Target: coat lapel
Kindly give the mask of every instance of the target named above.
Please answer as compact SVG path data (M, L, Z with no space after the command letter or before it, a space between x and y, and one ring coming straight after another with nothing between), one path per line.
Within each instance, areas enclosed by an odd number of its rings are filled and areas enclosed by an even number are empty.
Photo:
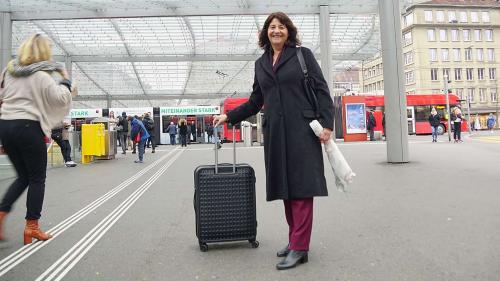
M296 55L296 48L292 46L287 46L284 50L283 54L282 54L280 59L277 63L279 64L276 67L276 73L282 65L283 65L294 56Z
M262 67L264 70L269 76L274 78L274 72L272 68L272 64L269 57L269 54L270 53L266 52L262 55L261 60Z

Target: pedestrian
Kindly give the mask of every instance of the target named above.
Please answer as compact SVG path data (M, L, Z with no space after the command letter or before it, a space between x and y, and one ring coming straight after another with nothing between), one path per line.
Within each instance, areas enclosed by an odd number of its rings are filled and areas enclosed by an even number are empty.
M481 126L480 119L478 114L476 114L474 122L474 130L477 131L481 129Z
M149 137L146 142L146 145L149 149L149 143L151 144L152 152L153 153L155 153L155 149L154 130L154 121L151 117L150 112L149 112L145 114L143 121L143 123L147 131L148 131Z
M454 138L455 142L463 142L461 139L461 130L462 118L462 114L460 108L456 107L454 111L455 116L454 123Z
M129 133L129 124L126 112L122 112L121 116L118 122L118 126L116 127L121 127L121 130L118 131L118 136L121 141L122 154L126 154L128 140L127 140Z
M147 130L143 124L141 120L140 121L137 117L131 118L128 119L132 119L131 122L131 138L136 141L138 152L138 160L133 161L136 163L143 163L143 158L145 150L145 143L146 141L149 137Z
M60 123L56 128L52 130L51 134L51 138L57 143L60 148L63 159L66 167L76 167L77 165L71 158L71 146L69 140L69 132L70 124L64 122L60 122Z
M376 124L376 120L373 114L373 110L370 110L368 114L367 123L367 129L369 133L370 142L371 141L375 141L374 132L374 131Z
M487 119L487 125L488 131L489 129L491 133L493 133L493 129L496 123L496 119L494 115L491 113L490 113Z
M252 93L248 101L231 111L214 117L215 126L228 122L234 126L241 121L257 113L264 107L266 112L263 122L266 185L267 201L284 200L285 215L289 228L287 245L276 254L284 259L275 266L280 270L291 268L301 263L307 262L312 228L313 210L313 198L317 196L327 196L328 194L324 173L323 156L321 143L330 140L333 126L333 103L325 80L313 52L309 49L300 46L296 28L288 16L280 11L268 16L259 35L259 45L265 52L255 63L255 76ZM302 52L308 71L308 76L315 88L319 105L320 123L325 128L318 139L308 124L316 117L313 105L305 95L304 76L298 57L298 50Z
M187 147L187 143L188 131L187 121L185 119L181 119L179 122L179 132L181 144L181 147Z
M441 124L441 116L438 114L436 109L434 108L436 107L432 107L431 113L428 118L432 131L432 142L437 142L438 133L438 129Z
M208 142L211 143L213 142L213 139L214 129L212 124L208 124L206 131L207 132Z
M42 231L39 227L44 198L47 161L47 153L44 138L51 136L51 129L61 122L69 113L71 102L71 83L67 72L63 67L52 60L51 39L36 33L22 43L17 52L17 58L9 62L7 67L2 73L0 79L0 99L2 103L0 110L0 139L4 149L17 172L17 178L8 188L0 204L0 239L4 240L3 229L6 215L10 212L13 205L22 194L28 187L27 200L26 225L24 231L24 244L30 244L33 238L43 241L51 238L53 236Z
M167 132L170 136L170 143L171 145L175 145L176 144L177 126L173 123L175 122L170 122L170 124L167 129Z

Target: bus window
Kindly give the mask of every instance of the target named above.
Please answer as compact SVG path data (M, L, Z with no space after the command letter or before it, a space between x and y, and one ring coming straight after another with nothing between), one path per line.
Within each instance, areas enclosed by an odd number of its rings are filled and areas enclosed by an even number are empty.
M428 121L428 119L431 113L431 107L427 105L423 106L415 106L415 119L417 122L422 121Z

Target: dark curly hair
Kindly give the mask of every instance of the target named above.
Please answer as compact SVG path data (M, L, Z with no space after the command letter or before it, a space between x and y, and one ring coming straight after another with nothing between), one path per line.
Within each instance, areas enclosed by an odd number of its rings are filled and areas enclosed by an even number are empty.
M269 26L273 19L277 19L284 25L285 25L288 31L288 40L284 43L288 46L292 46L294 47L301 44L301 43L297 35L297 29L289 17L285 13L281 12L276 12L269 15L265 22L262 30L259 35L259 46L267 52L271 51L271 44L268 37L268 30Z

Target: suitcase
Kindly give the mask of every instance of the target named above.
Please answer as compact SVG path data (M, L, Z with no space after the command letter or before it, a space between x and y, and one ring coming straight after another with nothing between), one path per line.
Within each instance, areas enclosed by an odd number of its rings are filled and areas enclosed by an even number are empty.
M201 251L205 252L209 249L207 243L211 243L235 241L241 241L248 240L254 249L260 245L256 239L257 230L256 209L255 180L255 173L253 168L246 164L236 164L236 147L234 139L234 128L233 130L233 164L218 164L218 158L217 139L215 139L215 165L203 165L196 168L194 172L194 183L195 188L194 201L194 205L196 220L196 233Z

